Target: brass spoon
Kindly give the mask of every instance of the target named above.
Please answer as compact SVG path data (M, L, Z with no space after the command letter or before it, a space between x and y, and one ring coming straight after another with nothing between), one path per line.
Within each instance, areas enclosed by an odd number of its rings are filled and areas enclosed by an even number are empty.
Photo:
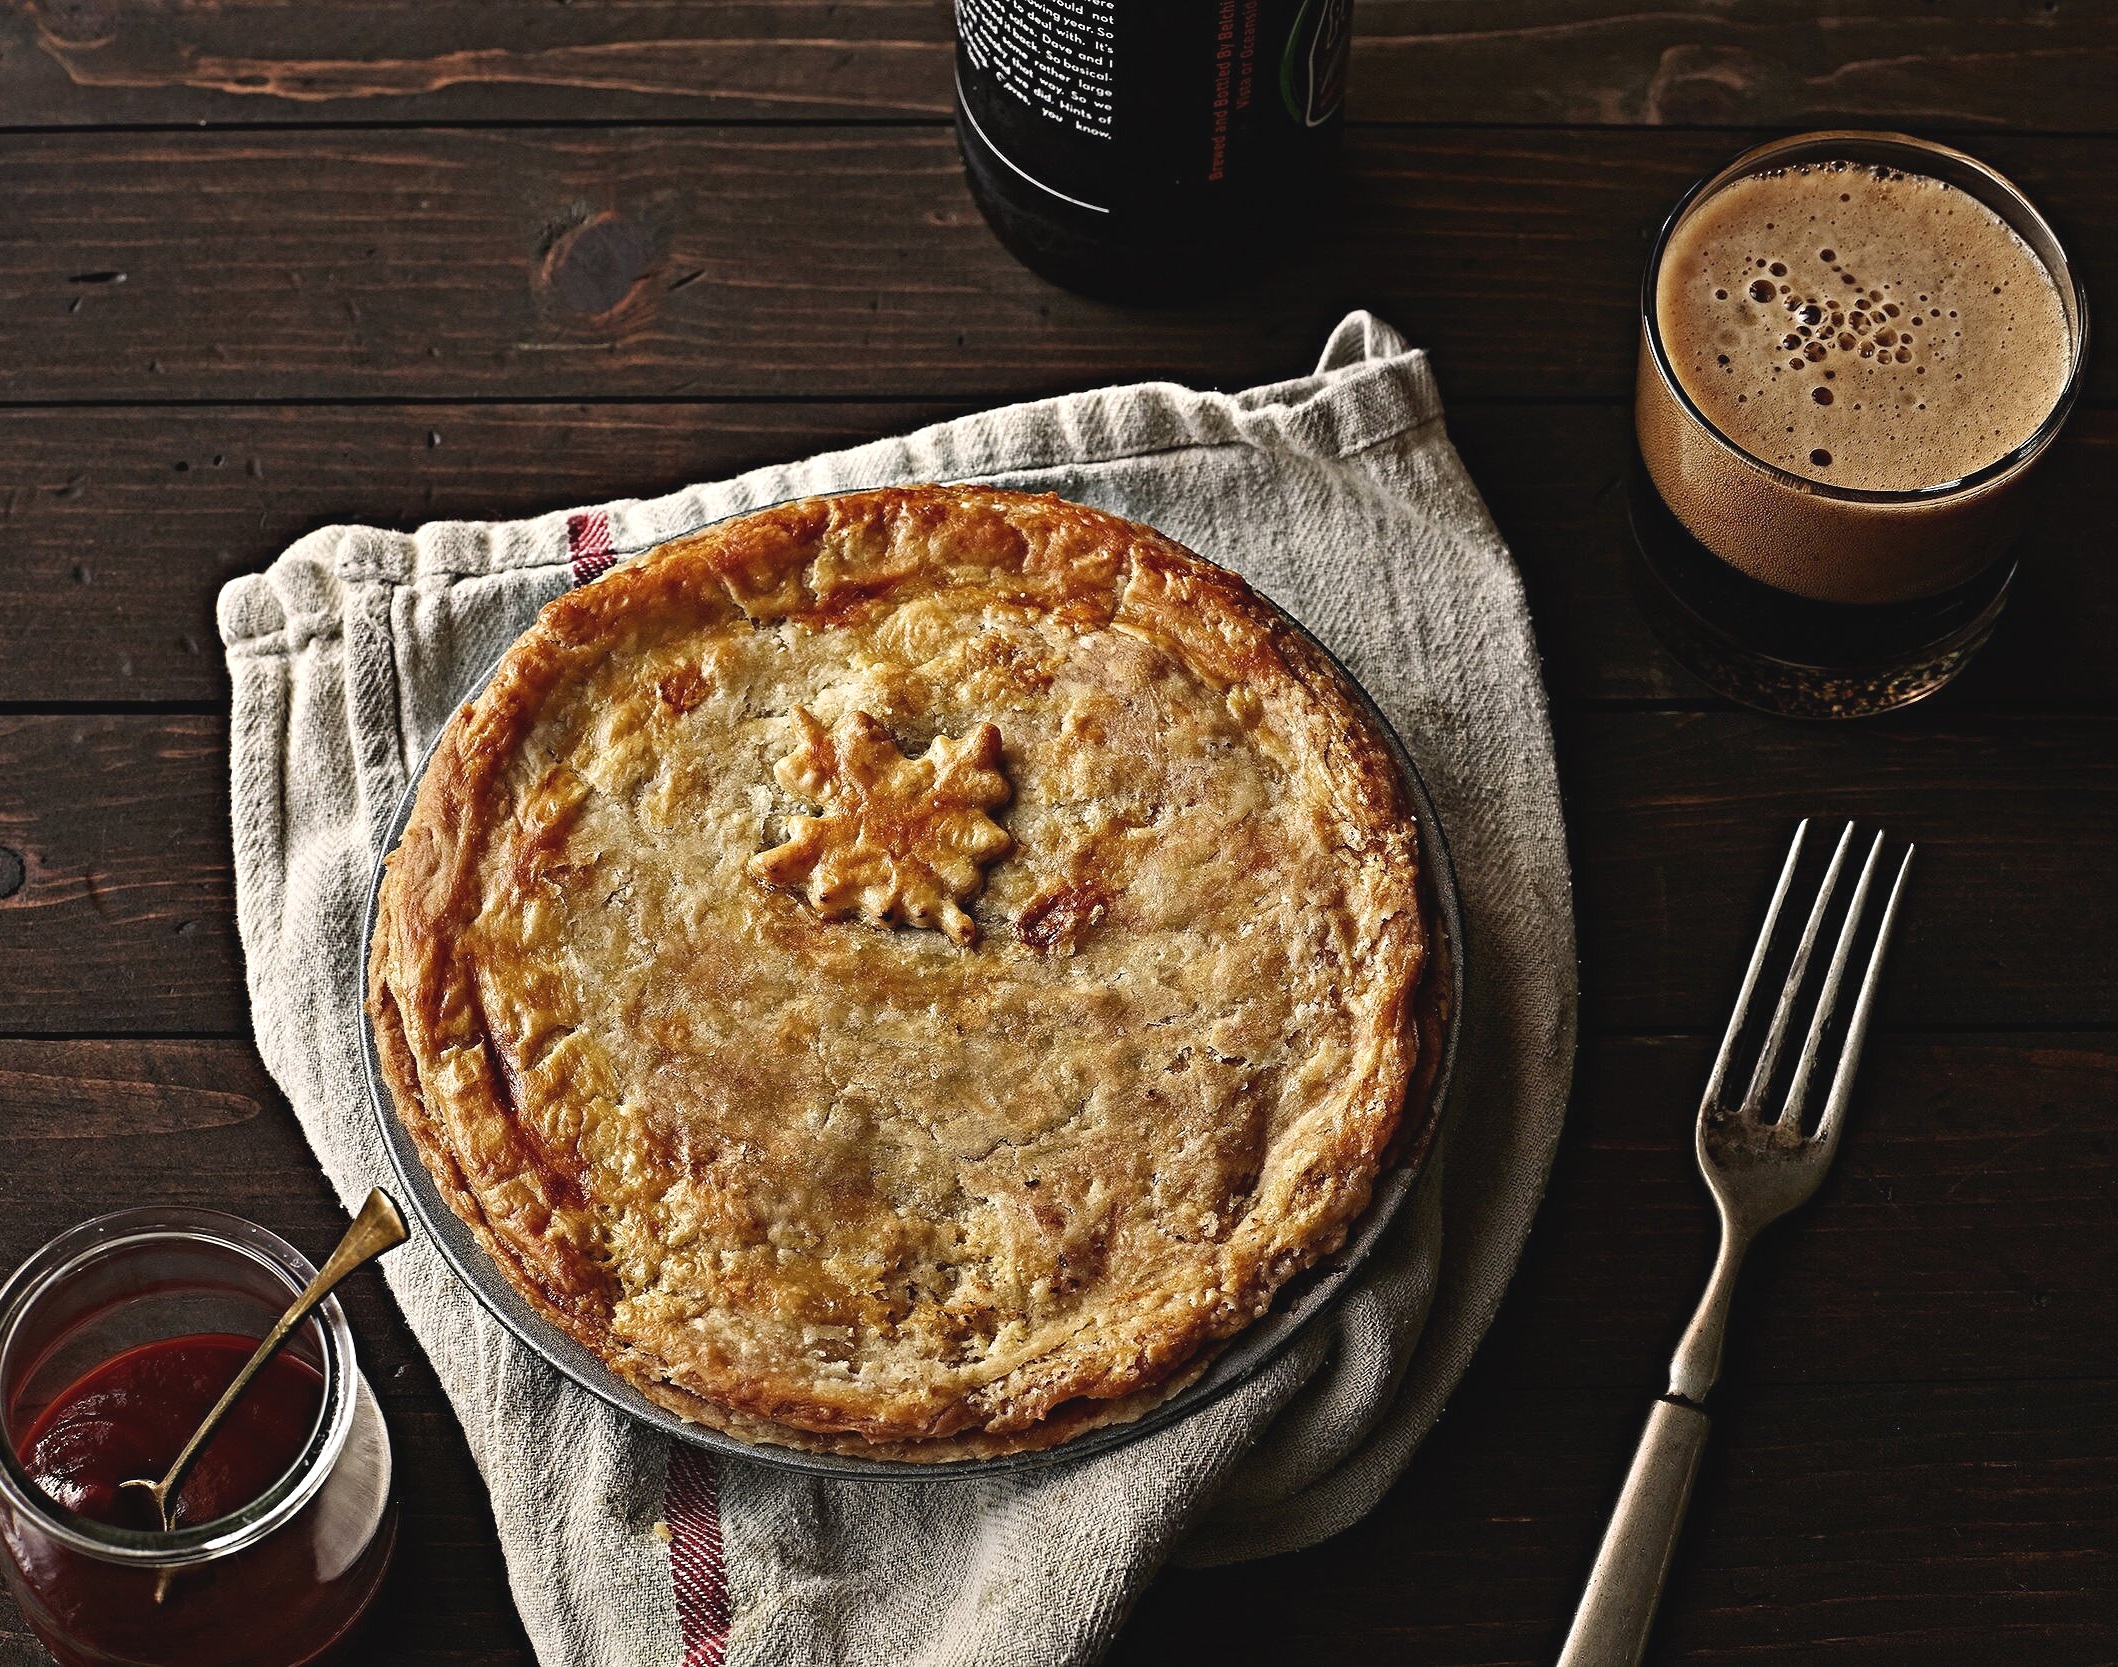
M189 1469L251 1383L306 1318L347 1275L376 1256L404 1242L410 1235L396 1203L379 1188L371 1190L360 1212L322 1267L259 1345L159 1481L140 1478L123 1480L119 1487L143 1489L152 1494L164 1531L172 1530L174 1502ZM165 1568L156 1587L155 1602L164 1601L174 1570Z

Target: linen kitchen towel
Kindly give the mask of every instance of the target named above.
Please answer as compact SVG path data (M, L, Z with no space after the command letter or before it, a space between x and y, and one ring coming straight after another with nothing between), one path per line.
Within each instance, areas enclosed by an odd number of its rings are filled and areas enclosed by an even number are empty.
M562 1379L500 1328L419 1239L386 1264L390 1282L455 1407L487 1484L522 1620L546 1667L1044 1667L1096 1658L1154 1571L1173 1555L1204 1563L1289 1551L1346 1528L1392 1484L1460 1377L1511 1275L1542 1190L1570 1087L1576 968L1565 843L1539 667L1515 568L1447 439L1428 362L1385 325L1358 312L1337 327L1313 376L1229 395L1155 384L1100 390L999 410L715 485L514 523L436 523L410 535L354 526L321 529L221 594L220 623L233 685L232 788L239 919L258 1044L341 1197L350 1203L391 1176L361 1076L360 927L380 838L418 760L477 678L550 598L634 552L723 516L808 493L910 481L977 481L1059 494L1148 522L1243 575L1313 630L1371 692L1427 775L1461 880L1470 986L1449 1120L1412 1200L1344 1302L1258 1377L1193 1416L1105 1454L994 1478L905 1485L820 1480L672 1444Z

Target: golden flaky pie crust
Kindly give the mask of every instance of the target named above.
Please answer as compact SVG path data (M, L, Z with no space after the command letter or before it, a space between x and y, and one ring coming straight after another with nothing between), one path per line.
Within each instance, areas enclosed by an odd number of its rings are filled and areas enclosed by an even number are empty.
M369 986L378 1050L398 1111L444 1195L529 1300L663 1405L746 1439L927 1460L1043 1446L1145 1409L1182 1386L1298 1272L1342 1243L1389 1151L1425 1126L1400 1116L1439 1024L1415 999L1429 955L1412 814L1389 744L1338 670L1238 579L1145 527L1046 496L928 486L790 503L675 540L550 603L442 736L380 890Z

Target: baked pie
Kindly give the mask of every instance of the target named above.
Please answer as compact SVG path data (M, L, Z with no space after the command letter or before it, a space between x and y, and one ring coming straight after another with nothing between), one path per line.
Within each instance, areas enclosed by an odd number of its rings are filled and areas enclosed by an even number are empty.
M663 1405L753 1440L928 1460L1033 1448L1144 1409L1190 1379L1300 1271L1342 1243L1388 1157L1424 1132L1421 978L1431 956L1413 818L1391 747L1338 669L1238 579L1146 527L1047 496L920 486L788 503L672 541L551 602L441 737L379 891L369 1009L394 1103L439 1187L515 1285L551 1320Z

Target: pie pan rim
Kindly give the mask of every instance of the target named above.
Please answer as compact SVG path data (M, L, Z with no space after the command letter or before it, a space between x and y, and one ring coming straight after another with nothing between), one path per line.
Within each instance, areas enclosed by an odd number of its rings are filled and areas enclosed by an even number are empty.
M1335 655L1280 606L1260 595L1257 600L1319 652L1375 727L1396 766L1415 818L1424 895L1438 948L1427 977L1440 976L1441 1032L1438 1064L1398 1140L1401 1148L1377 1177L1373 1196L1340 1247L1287 1285L1265 1315L1225 1342L1202 1370L1164 1399L1125 1421L1090 1426L1049 1446L971 1458L926 1461L830 1452L752 1441L686 1418L648 1396L535 1308L442 1195L398 1113L384 1075L368 996L380 894L388 856L399 844L445 727L410 773L372 867L361 936L362 1065L369 1101L404 1202L457 1278L506 1330L559 1373L612 1407L690 1446L816 1475L855 1479L928 1481L1023 1470L1112 1450L1198 1410L1252 1379L1335 1304L1400 1212L1416 1184L1445 1114L1461 1026L1466 977L1461 905L1447 844L1426 782L1395 728ZM729 520L778 506L764 504L616 555L616 561ZM505 651L460 693L458 705L479 695L507 655Z

